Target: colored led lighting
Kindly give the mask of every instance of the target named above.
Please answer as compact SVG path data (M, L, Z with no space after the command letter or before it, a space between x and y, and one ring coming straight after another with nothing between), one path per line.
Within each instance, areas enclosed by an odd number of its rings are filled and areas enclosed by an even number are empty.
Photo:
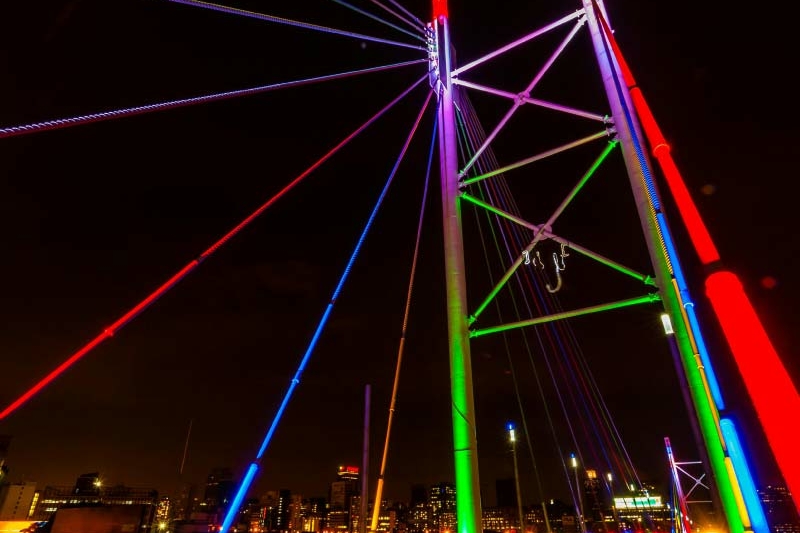
M638 192L634 187L635 194L648 202L647 211L640 208L639 213L643 220L648 216L652 222L646 230L651 240L650 250L651 258L659 276L672 274L678 259L671 244L669 230L661 214L661 206L647 158L643 150L636 123L626 97L626 87L622 86L618 69L607 41L598 25L597 0L584 0L584 5L590 20L593 42L610 102L614 108L613 113L618 128L627 127L626 147L636 159L629 159L629 164L638 164L644 189ZM735 499L733 487L726 468L724 450L720 440L715 407L711 404L706 381L697 366L690 337L691 331L681 319L672 325L676 332L675 337L700 428L708 453L710 465L716 478L721 502L731 533L742 533L744 529ZM661 286L665 307L675 319L681 312L681 295L664 279ZM680 275L680 264L674 275L682 291L685 291L686 284ZM661 254L654 248L654 244L661 242Z
M747 463L734 422L724 417L720 422L720 426L725 439L728 453L733 465L744 501L754 533L769 533L769 529L760 500L751 475L746 467ZM737 463L743 464L737 467Z
M228 241L240 232L267 209L287 193L384 114L426 79L428 75L424 75L390 102L292 181L206 250L133 308L69 358L3 410L0 414L0 421L12 413L67 369L106 339L110 337L153 303Z
M239 509L256 474L259 466L255 462L250 464L245 476L236 494L229 507L220 529L220 533L227 533L237 516Z
M732 353L758 415L774 456L797 506L800 493L800 456L796 450L797 439L795 426L787 419L787 414L800 413L800 397L797 390L769 339L737 276L731 272L721 271L709 276L706 281L706 292L730 346Z
M674 335L674 330L668 313L662 313L661 318L662 324L666 335Z

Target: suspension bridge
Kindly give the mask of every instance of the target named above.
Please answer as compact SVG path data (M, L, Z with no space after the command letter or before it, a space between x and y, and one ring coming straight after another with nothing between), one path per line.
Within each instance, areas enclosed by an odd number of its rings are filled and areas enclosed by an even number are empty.
M34 143L36 136L81 135L82 128L108 128L110 136L153 114L174 113L177 133L188 127L182 123L191 109L265 95L292 106L278 127L273 120L255 121L242 148L264 154L264 169L237 161L232 147L225 147L230 157L206 176L185 175L171 183L195 186L198 179L210 190L203 234L219 227L217 237L204 244L192 235L192 227L150 228L124 236L104 219L91 222L95 237L124 242L159 241L154 249L178 266L166 276L152 261L137 281L90 279L106 288L104 300L135 302L114 317L91 315L89 322L104 322L82 341L71 326L69 340L75 349L27 388L23 384L0 413L0 424L35 406L38 397L72 372L78 372L85 356L102 357L108 343L124 343L125 333L148 314L170 305L170 295L205 268L220 274L224 249L247 246L246 236L271 210L292 209L283 205L312 178L326 200L345 185L343 183L383 170L385 182L354 193L364 222L350 238L346 258L331 252L331 242L313 242L318 253L331 255L330 271L319 277L332 284L316 325L307 316L299 329L310 337L300 352L290 380L270 389L281 393L253 456L245 459L241 488L222 529L227 529L263 462L268 470L270 444L372 238L396 241L400 232L387 229L377 237L370 233L389 207L392 187L414 162L416 201L393 213L415 212L416 241L403 244L407 278L405 311L390 338L398 343L396 367L401 368L406 329L414 330L414 292L427 290L413 281L424 229L435 213L429 204L440 199L459 531L481 530L472 348L492 337L508 349L513 389L536 388L544 398L545 383L558 392L558 401L543 402L545 420L566 417L566 446L577 450L583 464L595 463L637 482L637 473L591 372L586 343L579 344L571 320L588 320L597 314L641 309L671 357L729 531L767 531L754 490L752 464L742 452L737 418L727 412L725 386L715 376L715 355L707 347L703 316L719 321L768 440L769 447L790 489L799 494L796 459L790 454L791 436L782 420L786 410L798 412L798 394L734 273L725 266L639 87L602 3L585 0L497 46L465 58L455 38L446 1L415 13L395 1L360 7L337 0L336 25L307 21L302 9L290 16L262 13L259 6L233 6L188 0L171 1L172 12L195 10L206 16L205 25L220 18L308 33L326 46L357 42L357 48L342 50L357 66L320 65L312 53L301 59L299 44L282 33L276 38L287 52L267 57L260 69L284 76L268 83L245 83L254 76L239 74L239 87L225 86L234 81L213 80L213 90L165 98L165 88L143 90L142 101L114 106L113 94L92 112L77 97L75 114L29 121L21 120L0 130L5 143ZM108 166L107 181L90 184L109 191L102 214L112 222L115 209L136 213L137 202L156 191L159 175L181 174L180 159L170 159L165 168L152 149L140 150L134 142L119 161L96 151L69 153L64 148L48 157L70 159L77 170L88 153L95 164ZM605 200L597 181L622 176L629 205L622 253L613 253L586 225L607 225L616 208L605 209L597 224L567 221L571 209L587 209L586 193ZM370 90L359 100L363 108L370 108L351 128L331 120L296 119L337 106L336 82L361 78ZM264 184L253 179L240 199L228 202L227 213L214 215L214 179L259 171L274 190L261 204L249 202ZM388 166L377 155L346 155L362 136L372 135L373 126L390 119L395 134ZM315 139L323 128L341 134L313 158L294 149L292 159L306 161L301 169L282 158L280 137ZM595 268L624 280L590 291L573 270ZM567 85L547 83L564 60L584 58L569 70L590 66ZM686 277L684 260L696 261L705 268L707 301ZM57 241L59 220L72 216L69 201L38 230ZM543 113L535 140L511 124L523 122L531 108ZM180 147L188 158L218 149L204 141L202 132ZM496 65L532 47L529 72ZM79 174L61 175L50 194L63 195L79 182ZM124 245L96 271L119 267L130 260ZM164 210L183 209L178 186L163 196ZM296 214L302 224L318 228L327 218L300 210ZM518 382L521 361L530 360L533 384ZM65 283L70 273L52 273L43 283ZM359 30L339 29L339 20L358 19ZM193 125L222 123L210 111ZM152 188L131 192L138 173ZM488 120L480 118L481 104L494 98ZM272 247L270 227L261 231L262 247ZM557 177L550 161L566 159L572 167L559 168ZM334 228L320 228L325 241L340 233ZM472 265L478 261L483 280L473 280ZM593 89L580 97L574 87L592 84ZM99 259L105 252L90 247L87 257ZM220 56L231 72L243 66ZM689 242L677 246L675 226ZM637 234L640 255L628 253ZM349 156L338 172L326 169ZM321 96L312 102L313 89L322 86ZM666 205L676 205L668 224ZM277 186L273 175L290 175ZM158 330L160 339L171 336L165 327ZM524 408L519 414L526 435ZM296 272L281 273L284 282Z

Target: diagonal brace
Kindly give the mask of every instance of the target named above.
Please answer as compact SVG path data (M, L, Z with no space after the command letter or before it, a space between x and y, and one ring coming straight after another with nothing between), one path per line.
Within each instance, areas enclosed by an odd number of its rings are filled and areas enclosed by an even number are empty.
M629 299L593 306L578 309L511 323L478 330L470 331L470 338L480 337L488 334L501 332L544 323L616 309L642 304L660 301L660 296L656 293L652 293L647 295Z
M525 252L530 253L544 235L545 228L550 228L555 221L583 187L602 163L614 147L618 145L618 141L610 141L599 157L596 159L588 170L555 210L546 223L539 228L530 244L525 249L522 255L518 256L512 265L506 272L498 283L477 309L475 313L468 318L471 325L485 309L511 277L522 263Z
M461 186L463 187L477 182L521 167L529 164L566 151L588 143L604 137L608 137L616 133L613 127L591 135L527 158L498 169L461 181Z
M456 79L453 84L491 94L513 100L517 100L521 99L523 103L557 111L581 117L600 122L607 123L611 122L611 117L578 109L572 107L526 96L468 81Z
M567 247L583 255L615 270L634 278L650 286L656 286L655 282L652 276L643 274L604 256L552 233L545 228L543 236ZM494 214L500 216L536 232L538 232L542 226L538 226L508 212L498 208L480 199L463 192L460 195L461 198Z
M472 157L461 171L460 175L466 173L476 162L481 155L488 147L494 139L505 126L520 106L524 103L523 98L530 96L531 91L535 88L557 59L566 48L586 21L586 17L582 16L574 26L567 36L561 42L521 94L519 98L514 102L509 110L483 142L481 146L476 150Z

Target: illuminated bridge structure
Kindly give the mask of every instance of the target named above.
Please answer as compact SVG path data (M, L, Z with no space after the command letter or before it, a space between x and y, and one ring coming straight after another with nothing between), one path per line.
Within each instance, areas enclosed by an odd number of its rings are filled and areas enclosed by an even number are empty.
M419 112L408 120L411 127L374 208L313 333L255 457L247 468L221 531L227 533L258 471L277 427L322 334L387 193L422 124L433 123L430 152L397 364L400 368L430 170L438 166L441 192L447 320L448 324L458 533L478 533L481 525L471 346L479 338L533 330L538 341L568 352L572 337L567 320L639 305L663 330L674 360L729 532L769 532L754 485L752 467L740 441L740 429L726 410L725 393L714 372L715 354L709 352L696 306L710 306L733 355L774 456L797 504L800 493L800 464L793 449L795 438L782 413L800 413L800 397L735 274L727 269L691 197L657 123L616 39L605 5L599 0L575 0L576 5L562 16L480 57L456 61L458 43L452 38L450 14L446 0L434 0L430 17L418 17L394 0L373 3L375 12L335 0L403 36L383 38L197 0L170 0L189 9L199 9L346 38L398 50L412 58L383 65L248 88L0 129L0 137L14 137L281 90L396 70L417 70L415 81L278 192L39 381L0 411L0 424L92 350L119 332L294 188L406 97L419 97ZM556 222L615 159L617 174L627 175L651 268L643 273L584 245L578 236L565 237L556 231ZM535 108L581 122L589 133L502 164L493 147L522 107ZM599 113L536 96L536 89L569 48L582 44L597 69L594 96L603 97ZM561 198L533 220L524 215L510 191L515 172L568 154L585 167L542 199ZM591 261L636 283L639 291L627 297L564 308L559 298L568 262ZM559 37L522 89L511 90L478 81L480 72L509 54L551 36ZM495 270L485 296L468 301L464 219L468 211L479 219L481 238L494 238L497 256L487 259ZM674 205L700 263L706 269L705 300L694 299L667 215L667 205ZM476 93L501 99L508 109L489 132L484 130L469 96ZM577 451L582 463L599 458L621 468L620 479L636 479L613 452ZM607 417L590 381L583 381L585 408L601 419ZM498 320L503 314L492 312L502 296L511 294L517 320ZM396 377L376 500L380 501L397 386ZM566 476L579 508L582 490ZM613 444L619 438L610 431L597 438ZM576 373L582 365L579 358L572 360ZM374 13L387 14L391 23Z

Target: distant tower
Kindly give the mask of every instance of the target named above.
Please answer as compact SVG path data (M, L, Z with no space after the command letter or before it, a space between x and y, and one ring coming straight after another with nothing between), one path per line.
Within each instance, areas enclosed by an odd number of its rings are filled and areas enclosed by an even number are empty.
M279 531L288 531L289 529L291 493L288 489L279 490L277 505L275 515L274 528Z
M584 481L584 498L585 504L584 513L586 521L601 522L604 520L604 510L606 507L603 501L602 487L601 480L598 476L596 470L592 469L587 469Z
M352 466L340 466L337 473L337 481L331 483L329 500L330 502L330 509L328 515L328 529L339 531L348 531L350 527L350 512L353 497L359 494L360 487L359 478L359 471L358 467Z

